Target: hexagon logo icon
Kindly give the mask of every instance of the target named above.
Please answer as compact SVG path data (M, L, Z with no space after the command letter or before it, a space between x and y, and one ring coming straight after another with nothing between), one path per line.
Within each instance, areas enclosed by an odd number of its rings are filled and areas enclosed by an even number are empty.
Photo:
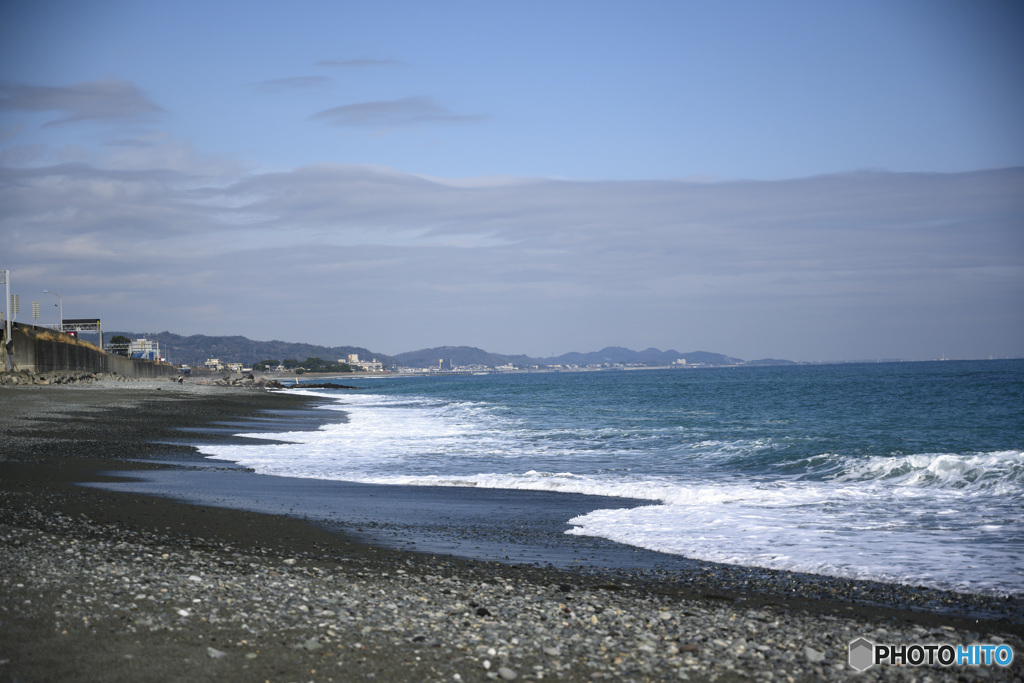
M849 644L849 662L850 666L858 671L863 671L870 667L874 664L873 657L874 644L862 637Z

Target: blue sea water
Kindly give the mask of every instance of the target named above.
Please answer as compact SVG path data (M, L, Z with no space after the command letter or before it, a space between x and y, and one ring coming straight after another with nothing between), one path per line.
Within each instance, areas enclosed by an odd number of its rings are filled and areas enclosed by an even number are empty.
M597 536L640 547L705 560L986 593L1024 595L1024 360L725 368L344 379L360 390L297 390L335 398L327 408L346 411L348 422L326 425L317 431L270 435L288 443L204 446L205 456L236 461L264 474L390 484L468 486L557 491L648 499L651 506L602 509L570 520L570 533Z

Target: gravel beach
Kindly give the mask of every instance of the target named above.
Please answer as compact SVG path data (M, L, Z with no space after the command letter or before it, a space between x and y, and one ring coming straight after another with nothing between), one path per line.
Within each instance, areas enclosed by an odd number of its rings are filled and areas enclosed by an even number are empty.
M554 549L528 565L520 556L499 563L490 554L442 553L425 542L408 551L398 539L417 530L393 523L391 534L365 534L343 513L329 526L300 519L78 484L111 482L143 472L187 471L196 458L193 443L232 439L233 424L247 422L315 426L327 411L315 411L317 399L258 389L151 381L103 382L70 385L0 387L0 681L250 681L718 680L1021 680L1024 609L1019 599L965 594L686 561L585 562L573 567ZM1016 659L1007 666L874 666L860 673L848 664L848 644L861 637L878 644L987 644L1012 646ZM446 522L445 538L467 538L488 549L489 525L470 523L473 514ZM336 497L339 509L368 510L369 488L350 487ZM484 504L450 490L452 507ZM401 486L379 495L402 499ZM257 477L235 469L229 477ZM584 545L595 558L602 548Z

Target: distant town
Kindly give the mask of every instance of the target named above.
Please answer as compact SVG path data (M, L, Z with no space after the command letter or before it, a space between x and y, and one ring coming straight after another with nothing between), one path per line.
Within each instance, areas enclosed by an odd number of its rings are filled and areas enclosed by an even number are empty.
M552 365L507 363L498 365L487 365L476 363L465 365L455 364L451 358L439 358L436 365L421 367L396 366L389 369L380 360L361 360L357 354L349 354L346 358L331 362L316 358L310 358L300 362L293 359L282 361L271 360L258 362L247 368L243 363L221 361L218 357L206 359L200 368L214 372L246 373L255 372L302 375L311 373L322 374L342 373L424 375L447 374L482 374L539 371L588 371L661 367L640 363L621 363L611 362L582 364L556 364ZM669 367L681 368L689 366L685 358L678 358ZM181 365L178 370L187 374L196 369L189 365ZM136 346L151 345L147 340L136 340ZM698 367L706 364L694 363L688 367Z
M335 361L324 361L319 358L308 358L302 362L292 359L280 360L264 360L247 367L242 363L230 362L223 362L218 358L211 358L204 361L202 365L204 369L216 372L226 371L242 373L249 372L263 372L303 374L312 372L319 373L353 372L366 373L382 373L386 372L384 364L376 359L370 360L360 360L358 354L349 354L346 358ZM191 370L192 366L184 365L178 367L185 372Z
M167 332L153 337L130 337L118 333L105 347L108 352L162 362L174 362L178 354L192 356L187 362L175 363L182 373L267 373L276 375L335 374L341 373L423 375L527 372L625 370L652 368L688 368L745 365L747 361L715 353L701 352L683 353L650 349L640 352L618 347L610 347L594 353L571 353L555 358L543 359L495 354L473 347L440 347L390 356L354 351L342 355L330 352L344 347L309 347L278 342L258 342L236 337L231 338L198 336L181 338ZM269 344L281 351L295 351L290 346L316 351L320 355L268 358L256 360L262 347ZM221 355L196 358L197 352L228 348L235 345L234 358ZM760 364L788 364L789 361L771 360ZM236 358L243 351L247 358Z
M773 366L813 364L772 358L748 360L706 351L681 352L651 348L641 351L615 346L592 352L573 352L546 358L492 353L475 347L449 346L431 348L389 356L360 347L348 346L329 347L282 341L256 341L240 336L178 335L170 332L150 333L115 332L106 341L100 318L64 318L58 294L59 317L58 324L39 324L39 301L32 301L32 325L17 323L26 329L64 333L68 338L91 337L80 341L93 344L96 351L137 361L151 361L187 375L211 375L215 373L249 374L256 373L277 377L333 374L410 375L482 374L520 372L581 372L662 368L685 369L708 367ZM10 310L2 313L5 344L11 341L14 319L19 312L17 295L10 295ZM878 358L874 359L820 361L826 363L901 362L909 359ZM10 285L10 271L0 271L8 290ZM12 366L13 354L5 353L5 366ZM943 358L912 360L947 360Z
M474 347L458 346L438 347L389 356L358 347L328 347L276 341L262 342L240 337L182 336L165 332L132 338L122 334L105 347L109 352L174 363L183 374L231 373L235 374L260 373L277 377L349 374L380 375L441 375L540 372L583 372L664 368L681 370L712 367L779 366L813 364L770 358L747 360L713 352L697 351L683 353L673 350L663 351L653 348L637 351L621 347L610 347L594 352L574 352L548 358L496 354ZM907 359L879 358L835 362L902 362ZM942 357L926 360L946 360Z
M324 347L297 343L252 341L244 337L181 336L165 332L150 336L130 336L118 332L103 347L107 353L172 364L183 374L192 375L220 373L246 374L259 373L280 377L310 375L341 374L454 375L523 372L586 372L616 370L663 369L687 369L717 367L801 365L814 364L769 358L754 360L745 360L717 353L698 351L684 353L649 348L641 352L616 346L589 353L574 352L551 358L534 358L522 355L513 356L491 353L475 347L439 347L389 356L351 347ZM903 362L907 359L880 358L838 362ZM254 360L262 355L260 351L277 352L277 357ZM83 332L72 330L68 334L79 335ZM217 350L231 353L213 355ZM947 360L942 357L924 360Z

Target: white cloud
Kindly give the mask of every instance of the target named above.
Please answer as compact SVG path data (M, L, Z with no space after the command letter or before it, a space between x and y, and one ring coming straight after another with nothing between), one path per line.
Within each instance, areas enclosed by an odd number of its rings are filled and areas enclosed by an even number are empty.
M778 182L695 183L677 182L438 182L388 169L323 164L280 173L202 176L202 160L184 155L173 169L123 170L76 164L30 169L0 168L0 231L5 237L5 268L39 274L32 286L58 290L73 282L81 299L115 307L117 327L140 327L366 345L391 353L430 345L426 340L476 344L503 352L551 353L614 344L711 349L743 357L786 356L802 359L873 356L828 346L900 343L884 356L908 356L940 330L970 347L961 329L968 320L977 355L987 355L984 344L1024 354L1024 169L958 174L857 173ZM211 298L221 304L221 315L201 320L194 317ZM270 305L277 321L291 332L265 330ZM914 323L927 313L939 321L927 327Z

